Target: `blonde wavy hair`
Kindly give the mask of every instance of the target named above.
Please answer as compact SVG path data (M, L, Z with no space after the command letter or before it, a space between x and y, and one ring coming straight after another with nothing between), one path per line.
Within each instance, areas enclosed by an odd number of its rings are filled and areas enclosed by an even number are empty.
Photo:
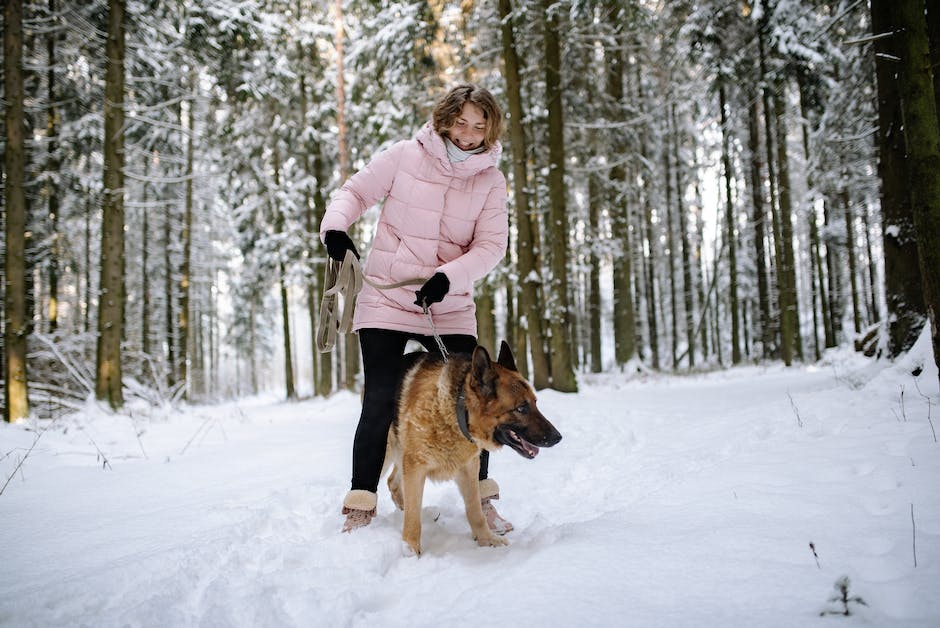
M435 105L432 115L432 123L435 131L444 137L454 125L461 112L464 105L469 102L480 108L486 121L486 126L483 143L487 151L498 142L502 132L502 112L493 95L486 89L473 84L466 83L455 86Z

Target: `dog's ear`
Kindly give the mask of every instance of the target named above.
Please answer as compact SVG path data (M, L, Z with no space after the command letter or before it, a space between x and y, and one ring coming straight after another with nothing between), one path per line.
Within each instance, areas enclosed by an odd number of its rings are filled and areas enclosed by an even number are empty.
M481 346L477 346L474 350L472 355L471 370L473 379L481 395L485 398L494 398L496 395L496 382L497 376L489 355L485 348Z
M500 350L498 356L497 363L507 369L513 371L518 372L514 357L510 347L504 339L501 343Z

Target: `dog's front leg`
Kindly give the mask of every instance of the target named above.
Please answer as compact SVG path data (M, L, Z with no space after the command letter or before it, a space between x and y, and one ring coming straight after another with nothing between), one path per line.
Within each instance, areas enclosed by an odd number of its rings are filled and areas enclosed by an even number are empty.
M426 472L423 468L403 463L401 470L401 488L403 493L404 509L404 521L402 539L416 556L421 554L420 540L421 536L421 514L423 498L423 493L426 477Z
M487 524L483 513L479 488L479 457L475 456L473 460L459 470L456 480L465 503L466 515L472 531L474 538L480 546L501 546L509 544L507 540L494 534Z

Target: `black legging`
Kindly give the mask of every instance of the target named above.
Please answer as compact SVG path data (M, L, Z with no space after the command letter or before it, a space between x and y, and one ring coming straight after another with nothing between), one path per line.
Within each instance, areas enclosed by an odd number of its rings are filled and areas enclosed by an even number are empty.
M408 340L413 339L422 344L428 351L439 354L439 350L433 336L389 330L369 328L358 331L364 374L364 390L361 415L356 432L353 447L353 460L352 489L376 492L384 461L388 431L395 414L396 387L400 378L401 358ZM470 335L442 335L441 339L449 353L471 353L476 345L476 338ZM486 479L488 470L488 452L483 450L480 457L480 479Z

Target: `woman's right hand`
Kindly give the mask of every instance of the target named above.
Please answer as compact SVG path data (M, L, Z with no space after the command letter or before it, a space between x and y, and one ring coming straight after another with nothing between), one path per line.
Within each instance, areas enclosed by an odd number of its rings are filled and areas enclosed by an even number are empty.
M358 260L360 256L354 244L346 232L338 230L327 230L324 236L324 242L326 246L329 257L337 261L341 262L345 259L346 251L351 250Z

